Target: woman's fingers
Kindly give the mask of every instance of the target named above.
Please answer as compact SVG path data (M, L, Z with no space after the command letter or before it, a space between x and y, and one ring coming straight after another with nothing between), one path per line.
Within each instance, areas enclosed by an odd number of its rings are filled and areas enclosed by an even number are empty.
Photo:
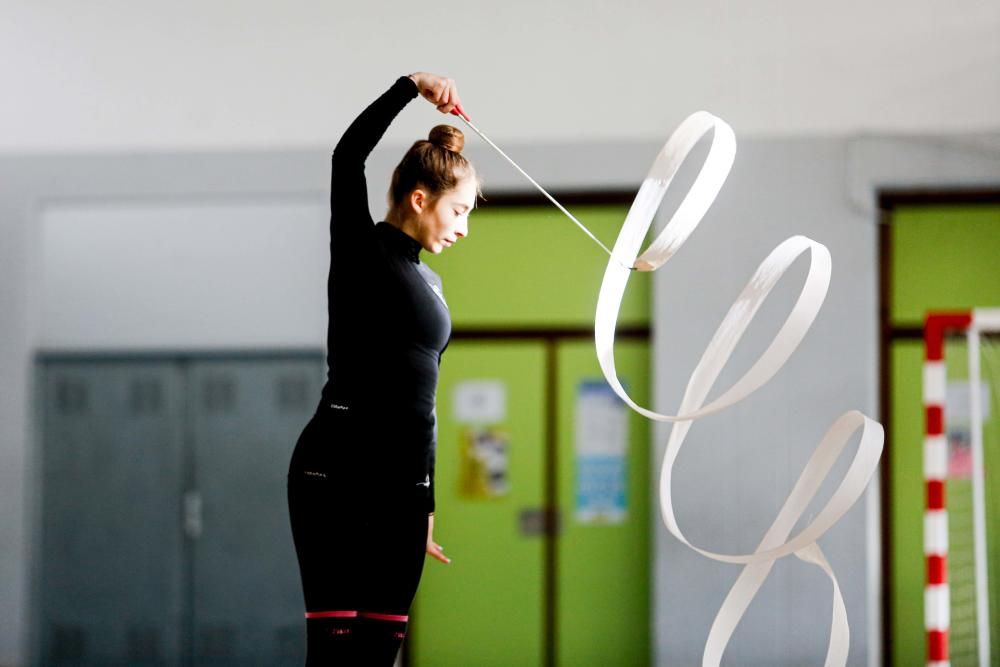
M447 100L447 95L442 96L442 100L437 106L438 110L443 113L449 113L449 104Z
M459 102L456 85L453 79L442 78L442 81L444 85L436 104L437 109L441 112L447 114L451 112Z
M435 89L436 98L435 99L435 103L439 106L442 104L446 103L449 92L449 80L443 77L438 79Z
M446 114L451 113L453 109L461 103L457 91L457 87L453 79L429 74L419 73L419 78L418 88L422 96L434 105L441 112Z
M431 75L429 80L424 80L422 86L419 86L420 94L428 101L437 106L441 103L442 96L446 89L446 81L442 78Z
M451 562L449 558L443 554L442 547L436 543L430 542L427 547L427 551L431 556L444 563L449 564Z
M442 113L448 114L460 104L460 99L457 92L457 87L453 79L422 72L419 72L413 75L421 95L435 106Z
M442 104L446 103L449 88L447 79L440 78L435 89L435 103L439 106Z
M451 102L453 87L453 82L449 79L444 79L445 85L438 102L437 107L438 110L443 113L450 113L450 109L454 107Z

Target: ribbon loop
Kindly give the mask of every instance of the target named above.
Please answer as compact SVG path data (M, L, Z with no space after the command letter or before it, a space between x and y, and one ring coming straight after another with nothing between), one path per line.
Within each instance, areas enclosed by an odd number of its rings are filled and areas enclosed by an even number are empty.
M815 449L770 529L754 553L735 555L716 553L692 545L681 532L673 511L671 482L674 463L693 420L722 410L747 397L773 377L799 345L818 314L828 291L833 264L827 247L804 236L794 236L779 244L762 262L720 324L690 378L677 415L666 415L638 405L630 398L617 377L614 358L615 329L631 266L644 271L658 270L686 242L716 198L729 173L735 157L735 136L727 123L703 110L685 119L658 154L629 211L611 255L601 287L595 319L595 347L603 375L618 396L633 409L648 418L673 424L660 471L660 510L665 526L680 541L707 558L745 566L721 607L709 633L703 658L704 667L718 665L731 635L777 559L791 554L822 569L833 584L833 612L826 662L827 667L846 665L850 630L839 584L816 541L854 505L864 492L877 467L884 440L883 426L858 411L848 411L836 419ZM793 262L807 251L811 262L799 297L774 339L749 370L719 397L705 404L709 392L762 303ZM699 174L669 222L643 254L637 254L670 183L692 149L709 131L713 131L712 144ZM817 516L797 536L788 536L851 438L860 429L859 447L842 481Z

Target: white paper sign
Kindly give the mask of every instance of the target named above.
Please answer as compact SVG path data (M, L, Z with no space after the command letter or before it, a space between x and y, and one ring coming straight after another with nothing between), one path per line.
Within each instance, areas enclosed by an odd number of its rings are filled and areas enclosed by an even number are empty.
M469 380L458 383L455 387L453 393L453 414L456 422L466 424L492 424L505 422L507 413L506 398L506 384L499 380Z

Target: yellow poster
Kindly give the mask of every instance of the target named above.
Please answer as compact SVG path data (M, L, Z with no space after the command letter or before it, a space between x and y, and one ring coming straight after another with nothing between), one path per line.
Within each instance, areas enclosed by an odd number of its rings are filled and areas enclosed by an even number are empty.
M468 498L490 498L504 496L509 492L508 459L509 433L499 425L492 426L467 426L461 430L460 441L459 495Z

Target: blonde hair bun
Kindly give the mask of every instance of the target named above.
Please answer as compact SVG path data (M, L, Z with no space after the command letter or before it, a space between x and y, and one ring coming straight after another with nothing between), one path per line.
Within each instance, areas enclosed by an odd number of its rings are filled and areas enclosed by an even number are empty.
M463 132L457 128L450 125L442 124L434 127L430 132L428 140L435 145L455 153L461 153L465 141Z

